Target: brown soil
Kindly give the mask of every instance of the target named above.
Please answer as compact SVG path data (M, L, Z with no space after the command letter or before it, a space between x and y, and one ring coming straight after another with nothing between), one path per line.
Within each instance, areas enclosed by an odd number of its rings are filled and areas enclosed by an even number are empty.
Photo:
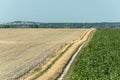
M61 48L67 44L69 44L69 43L77 38L82 35L83 32L87 30L88 29L40 29L15 29L9 28L11 29L0 29L0 80L15 80L20 78L27 74L29 74L29 72L38 66L41 66L44 62L47 59L55 54L57 50ZM49 61L48 59L47 63ZM52 57L51 59L53 59Z

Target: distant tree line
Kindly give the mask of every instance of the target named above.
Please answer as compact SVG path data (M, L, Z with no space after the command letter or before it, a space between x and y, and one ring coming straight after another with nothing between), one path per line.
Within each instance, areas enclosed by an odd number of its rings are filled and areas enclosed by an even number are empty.
M12 22L8 24L0 24L0 28L120 28L120 23L46 23L32 22L23 22L25 23L21 22L17 21L19 22Z

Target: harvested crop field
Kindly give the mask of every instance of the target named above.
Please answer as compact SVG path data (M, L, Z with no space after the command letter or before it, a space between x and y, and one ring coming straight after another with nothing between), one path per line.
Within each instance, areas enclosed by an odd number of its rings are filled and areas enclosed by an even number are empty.
M6 79L12 80L17 79L24 75L37 66L43 63L44 60L49 57L53 55L61 48L67 44L68 44L77 39L85 32L89 29L0 29L0 80L8 80Z

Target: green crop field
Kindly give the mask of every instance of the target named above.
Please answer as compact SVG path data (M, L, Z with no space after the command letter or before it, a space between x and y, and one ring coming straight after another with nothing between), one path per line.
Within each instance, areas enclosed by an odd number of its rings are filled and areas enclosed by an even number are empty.
M88 44L78 55L72 65L69 71L65 77L64 80L120 80L120 29L98 29L95 33L92 39Z

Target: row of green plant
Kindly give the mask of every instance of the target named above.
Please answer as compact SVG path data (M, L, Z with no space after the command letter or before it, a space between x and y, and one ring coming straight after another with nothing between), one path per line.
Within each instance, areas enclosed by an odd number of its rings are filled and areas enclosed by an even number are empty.
M98 29L95 33L92 39L84 49L80 52L76 58L67 74L64 79L65 80L120 80L120 29L111 29L105 28L107 29Z

